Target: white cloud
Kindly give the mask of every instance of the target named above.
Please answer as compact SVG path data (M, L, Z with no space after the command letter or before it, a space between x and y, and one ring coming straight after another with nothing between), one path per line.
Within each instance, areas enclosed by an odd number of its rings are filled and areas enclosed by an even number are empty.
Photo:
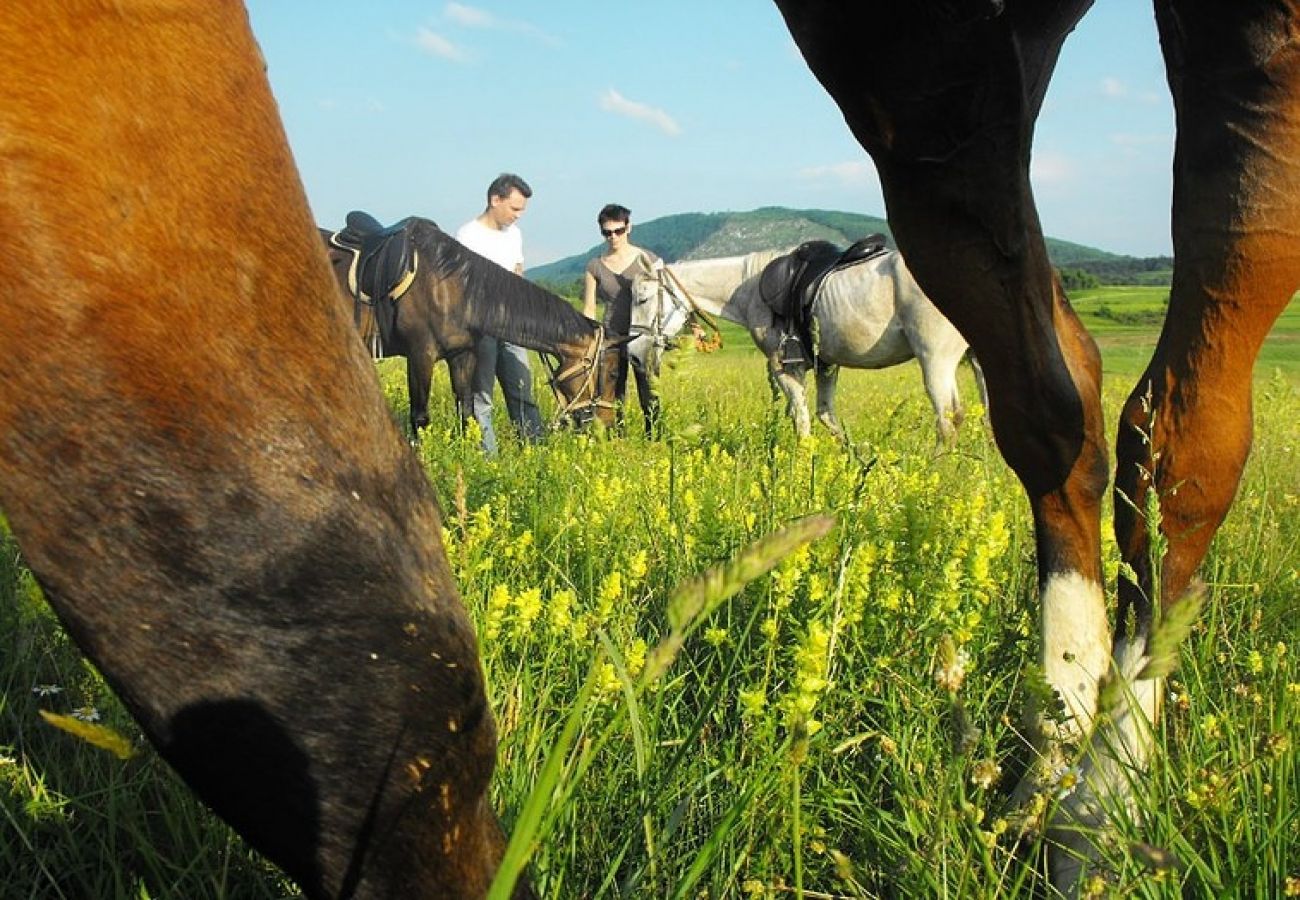
M462 4L451 2L444 7L444 13L448 18L461 25L468 27L474 27L491 28L496 26L496 19L492 14L480 9Z
M536 25L523 20L503 18L483 9L456 2L449 2L444 7L443 12L445 17L461 27L509 31L525 35L548 45L559 46L562 42Z
M417 47L424 52L454 62L464 62L469 58L464 50L445 37L425 27L421 27L417 30L415 41Z
M1030 168L1030 177L1034 185L1040 187L1052 187L1066 185L1075 179L1077 170L1074 161L1063 154L1047 152L1040 152L1033 155Z
M604 110L636 120L647 122L670 136L678 136L681 132L681 128L671 116L663 110L643 103L626 98L610 87L601 95L599 101L600 107Z
M1128 88L1120 79L1113 77L1107 77L1102 80L1101 87L1102 94L1107 97L1116 98L1124 97L1128 95Z
M1128 101L1146 105L1163 103L1168 101L1168 97L1160 90L1150 88L1147 84L1139 85L1140 89L1133 88L1129 84L1114 76L1109 76L1102 79L1100 86L1101 95L1107 99Z
M846 186L869 185L876 181L876 173L874 165L867 159L846 161L823 165L807 167L799 170L798 177L808 181L833 181Z

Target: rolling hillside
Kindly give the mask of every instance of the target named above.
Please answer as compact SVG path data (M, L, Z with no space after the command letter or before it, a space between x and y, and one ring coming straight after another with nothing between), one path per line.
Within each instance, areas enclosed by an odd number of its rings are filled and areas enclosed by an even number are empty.
M887 222L882 218L840 211L787 209L780 207L766 207L746 212L682 213L635 224L635 242L669 261L736 255L773 247L792 246L806 240L824 239L843 246L877 231L892 238ZM1079 269L1096 277L1100 283L1167 284L1171 261L1166 258L1137 259L1053 238L1047 238L1049 256L1058 268ZM529 278L561 289L581 278L587 260L601 252L599 243L585 252L527 270Z

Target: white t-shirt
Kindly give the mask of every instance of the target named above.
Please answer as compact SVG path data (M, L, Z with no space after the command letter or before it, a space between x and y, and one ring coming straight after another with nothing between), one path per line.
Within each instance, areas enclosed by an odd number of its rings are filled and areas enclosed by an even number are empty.
M455 234L456 239L465 246L512 272L523 263L522 240L522 233L516 225L512 224L503 229L495 229L485 225L475 218L461 226Z

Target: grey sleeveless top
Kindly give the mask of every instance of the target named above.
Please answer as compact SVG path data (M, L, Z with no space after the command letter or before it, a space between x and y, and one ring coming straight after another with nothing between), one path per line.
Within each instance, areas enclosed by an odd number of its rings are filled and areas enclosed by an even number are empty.
M628 335L630 328L632 297L632 282L635 275L643 270L643 264L635 257L622 272L613 272L600 256L588 261L586 272L592 275L596 282L598 299L605 304L604 324L614 335ZM655 254L647 250L641 250L648 263L659 259Z

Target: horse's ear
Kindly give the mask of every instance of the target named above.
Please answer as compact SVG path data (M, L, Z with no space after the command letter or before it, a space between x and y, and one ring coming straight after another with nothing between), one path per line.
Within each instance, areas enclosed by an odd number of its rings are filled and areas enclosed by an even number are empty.
M629 334L617 335L611 334L607 327L606 332L605 348L610 349L619 347L629 342L633 337Z
M638 253L637 260L639 266L645 274L653 275L655 272L655 267L648 254L643 251Z

